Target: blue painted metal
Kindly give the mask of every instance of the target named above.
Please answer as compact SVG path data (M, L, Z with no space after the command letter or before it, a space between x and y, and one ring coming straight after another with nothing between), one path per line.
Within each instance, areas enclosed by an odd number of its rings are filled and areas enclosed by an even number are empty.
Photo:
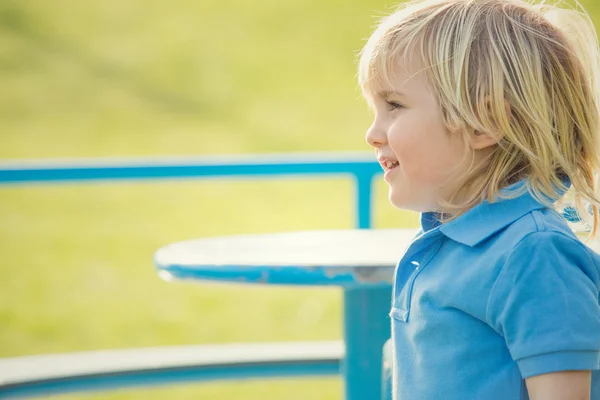
M308 270L306 266L285 266L275 269L271 266L253 266L223 265L216 269L214 265L200 266L193 265L193 267L176 265L157 265L161 277L166 280L177 279L216 281L261 284L324 286L358 287L364 288L373 287L389 287L391 283L387 280L370 280L363 278L352 268L337 270L333 268L321 267L312 267ZM371 267L370 270L379 269L374 276L393 276L393 267Z
M146 158L128 159L91 159L75 161L56 160L16 161L0 163L0 185L29 184L40 184L113 180L143 180L166 179L267 177L293 175L322 176L349 175L354 177L356 188L356 226L362 229L371 227L372 179L383 171L371 153L333 153L321 154L303 154L256 155L252 156L242 155L235 157L169 158L153 159Z
M391 340L387 340L383 348L383 352L382 373L381 375L382 379L382 400L393 400L392 374L392 344Z
M382 169L371 153L335 153L315 154L292 154L241 156L233 157L172 158L152 159L147 158L129 159L92 159L75 161L56 160L16 161L0 163L0 185L82 182L112 180L143 180L166 179L266 177L293 175L318 175L323 176L350 175L354 177L356 185L356 226L362 229L371 227L371 205L372 199L371 186L373 177L381 173Z
M357 216L356 218L358 229L366 229L371 227L372 213L372 187L374 174L367 170L355 173L356 207Z
M33 383L9 385L0 388L0 398L22 398L63 393L149 386L231 379L266 378L296 376L326 376L339 374L340 364L337 360L300 361L286 363L280 362L266 362L258 364L234 364L207 366L198 366L131 371L93 375L75 376L63 379L54 379Z
M0 163L0 184L12 184L25 183L29 184L76 181L167 179L181 178L250 177L286 175L336 175L345 174L367 176L371 177L381 172L379 165L373 158L354 153L346 156L340 155L318 155L314 154L298 155L262 156L240 156L236 158L210 157L191 159L136 159L114 160L106 159L64 162L66 161L8 162Z
M346 356L342 368L345 382L346 400L382 399L382 379L381 375L382 361L382 351L384 343L390 338L390 324L388 314L391 307L391 287L383 287L381 288L370 288L344 289L344 338L346 349Z
M101 160L66 163L62 161L27 163L0 163L0 185L17 184L61 183L79 181L176 179L186 178L247 177L260 177L290 175L350 175L354 177L356 186L356 225L363 230L372 226L372 180L382 171L373 156L337 153L333 155L287 155L226 158L176 159ZM347 400L381 399L381 348L390 335L387 314L390 308L391 286L374 287L366 286L344 289L344 333L347 356L343 366ZM212 375L194 370L163 372L152 375L142 371L136 376L122 377L109 375L98 377L94 381L80 382L74 377L72 381L56 382L26 389L45 394L52 390L62 393L66 390L96 389L126 385L133 381L153 384L244 377L249 375L229 365L226 370ZM335 373L338 367L306 365L303 370L278 366L255 370L255 376L309 375ZM19 396L18 388L10 396ZM342 281L349 278L341 276Z

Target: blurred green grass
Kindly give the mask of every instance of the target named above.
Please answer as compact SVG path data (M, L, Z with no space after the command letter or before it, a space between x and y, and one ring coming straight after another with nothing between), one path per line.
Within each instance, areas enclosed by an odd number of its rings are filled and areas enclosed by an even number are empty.
M367 150L363 137L371 119L355 83L355 58L377 17L389 11L391 4L383 1L302 0L253 2L204 0L101 2L3 0L0 5L0 159L149 155L189 155L351 150ZM279 180L173 181L0 188L0 357L93 349L205 343L286 340L323 340L341 338L341 293L335 289L235 286L161 282L153 272L152 255L161 245L188 238L244 233L353 227L352 186L346 179L283 179ZM342 389L338 378L323 379L216 383L59 397L65 399L196 399L340 399ZM375 223L377 227L415 226L415 215L392 210L386 199L386 189L380 181L376 186ZM600 6L589 0L583 4L598 17Z

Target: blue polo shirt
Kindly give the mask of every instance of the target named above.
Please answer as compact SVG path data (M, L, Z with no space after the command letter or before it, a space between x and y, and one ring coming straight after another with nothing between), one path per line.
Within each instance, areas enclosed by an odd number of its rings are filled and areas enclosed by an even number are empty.
M422 229L405 253L396 270L392 310L393 380L394 400L517 400L528 399L524 378L542 374L568 370L598 370L600 358L600 308L598 299L600 287L600 257L579 241L559 214L536 201L530 193L515 198L482 203L453 221L440 225L431 213L424 213L421 218ZM600 399L600 374L593 372L592 399Z

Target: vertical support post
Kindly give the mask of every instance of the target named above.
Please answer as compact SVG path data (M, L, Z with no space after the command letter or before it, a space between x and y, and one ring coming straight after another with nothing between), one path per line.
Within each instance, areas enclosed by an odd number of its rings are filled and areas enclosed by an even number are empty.
M344 336L346 348L346 356L342 368L345 385L346 400L382 399L382 352L384 344L390 337L390 324L388 315L390 310L391 298L391 287L357 287L353 288L344 288Z
M392 343L390 338L385 344L383 348L382 379L382 393L381 400L392 400L393 396L392 379L392 361L393 357L392 350Z
M364 229L371 228L372 210L372 187L373 173L358 173L358 172L354 174L355 181L356 215L356 221L359 229Z

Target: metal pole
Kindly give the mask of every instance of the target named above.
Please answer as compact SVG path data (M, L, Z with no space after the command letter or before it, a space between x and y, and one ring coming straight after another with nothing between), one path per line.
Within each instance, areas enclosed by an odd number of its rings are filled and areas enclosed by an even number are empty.
M368 171L367 172L357 173L354 174L355 181L356 217L356 221L358 229L364 229L371 228L372 212L372 182L374 174Z
M391 298L391 287L365 287L361 288L344 288L344 336L346 348L346 356L342 368L345 385L346 400L376 400L382 398L382 351L384 344L390 337L390 324L388 315L390 310Z

